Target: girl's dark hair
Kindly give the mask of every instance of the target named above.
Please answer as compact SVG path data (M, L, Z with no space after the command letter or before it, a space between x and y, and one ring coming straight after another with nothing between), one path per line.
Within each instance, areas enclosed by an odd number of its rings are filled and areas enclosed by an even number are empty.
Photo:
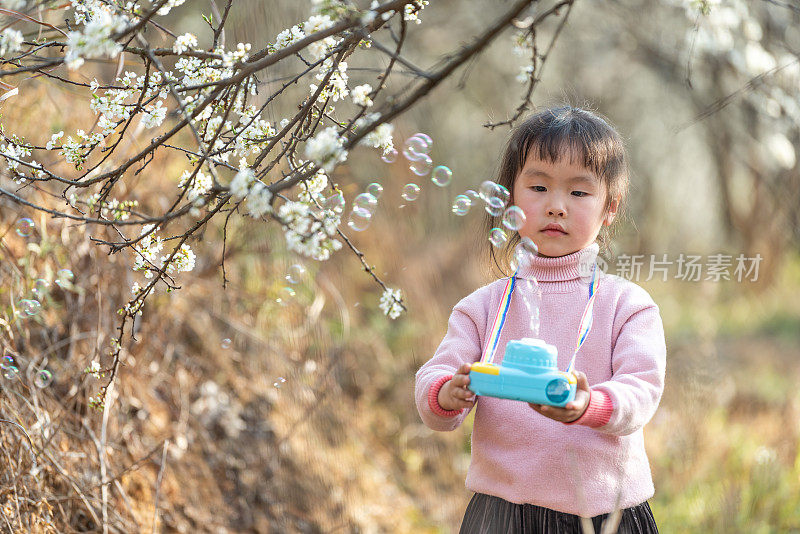
M607 194L605 204L606 210L610 207L612 199L619 199L617 219L622 216L629 183L628 167L623 140L607 120L589 110L566 105L561 107L544 109L529 117L512 131L501 160L496 182L506 188L513 196L514 184L529 155L550 163L558 163L567 155L571 164L579 163L592 172L606 185ZM520 239L519 233L513 234L502 251L498 251L487 241L490 259L501 272L505 272L510 256ZM608 227L603 226L599 238L601 247L608 252L611 234ZM500 226L501 216L486 215L485 223L487 236L489 229Z

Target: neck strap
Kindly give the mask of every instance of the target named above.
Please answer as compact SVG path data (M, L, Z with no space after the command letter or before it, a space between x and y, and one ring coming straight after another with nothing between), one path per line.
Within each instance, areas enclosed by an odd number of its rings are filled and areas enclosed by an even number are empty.
M507 280L491 330L480 361L487 363L492 363L494 358L502 329L506 319L517 277L517 271ZM577 353L587 337L592 325L593 307L594 300L599 283L598 269L596 261L593 268L592 278L589 289L589 297L580 322L575 350L568 367L567 372L572 372Z

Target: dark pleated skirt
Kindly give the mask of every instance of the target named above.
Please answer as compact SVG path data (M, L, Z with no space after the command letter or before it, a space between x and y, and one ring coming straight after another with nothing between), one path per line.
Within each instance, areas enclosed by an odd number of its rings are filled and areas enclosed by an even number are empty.
M583 534L580 517L576 515L560 512L530 504L515 504L498 497L477 493L472 498L467 508L459 534ZM658 530L648 502L623 510L616 533L620 534L657 534ZM603 524L611 514L604 514L590 518L596 534L600 534Z

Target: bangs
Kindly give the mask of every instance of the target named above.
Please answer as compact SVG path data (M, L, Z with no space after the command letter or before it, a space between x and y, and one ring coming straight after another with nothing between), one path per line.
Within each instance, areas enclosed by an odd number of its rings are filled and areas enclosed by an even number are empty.
M563 110L552 110L552 113L545 113L539 116L530 127L522 130L518 153L517 172L523 168L529 156L552 164L561 163L567 160L571 165L579 165L591 171L600 179L612 180L624 171L624 151L621 141L611 127L597 119L587 120L578 113L558 113Z

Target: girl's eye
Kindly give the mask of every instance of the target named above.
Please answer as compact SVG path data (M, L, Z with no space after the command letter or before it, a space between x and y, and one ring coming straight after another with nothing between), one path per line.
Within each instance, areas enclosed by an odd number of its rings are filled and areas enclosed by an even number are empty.
M531 189L535 191L540 192L546 191L546 188L543 186L532 186Z
M589 194L590 193L579 191L573 191L572 194L576 196L581 197L588 196Z

